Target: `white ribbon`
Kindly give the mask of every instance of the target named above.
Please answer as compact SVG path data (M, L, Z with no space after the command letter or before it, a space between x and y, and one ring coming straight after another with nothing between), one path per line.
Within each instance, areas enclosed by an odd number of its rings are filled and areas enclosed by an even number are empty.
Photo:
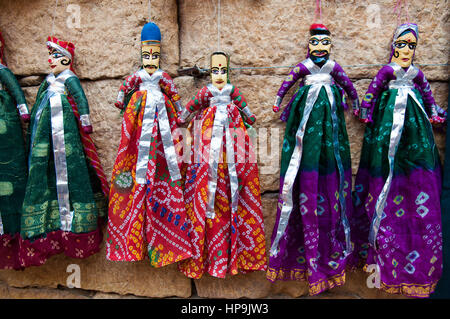
M51 116L51 124L53 148L56 177L56 182L57 194L60 216L61 226L61 230L66 231L70 231L72 227L73 214L74 212L70 210L70 204L68 182L68 175L66 153L64 131L63 111L62 96L65 91L65 81L69 78L76 75L71 71L67 69L55 77L54 74L50 74L46 79L49 84L47 91L49 97ZM40 121L37 118L37 123Z
M142 69L137 72L142 81L139 90L147 92L146 103L142 122L141 135L138 147L138 156L136 166L136 183L141 184L145 184L149 160L150 145L154 126L158 123L164 150L165 156L169 171L172 181L181 180L181 174L179 170L178 162L169 122L164 96L158 83L162 77L163 71L159 69L150 76L146 70ZM158 121L155 120L155 112L158 112Z
M369 236L369 242L377 252L376 240L386 203L392 182L394 170L394 161L403 130L407 103L408 97L411 97L417 104L428 119L428 116L422 105L418 100L413 90L414 86L413 80L417 75L419 70L415 67L411 65L406 72L397 64L393 62L388 65L393 68L396 79L389 82L389 89L397 89L393 114L393 121L392 125L388 152L389 174L382 189L375 205L375 212L372 221ZM432 125L428 122L430 130Z
M210 101L210 106L216 106L212 131L212 135L210 145L209 159L208 176L208 203L206 213L206 217L211 219L215 218L215 212L214 208L215 202L215 195L217 187L218 168L222 147L223 136L225 135L226 145L225 143L228 169L230 181L231 195L231 202L232 214L237 213L238 201L238 180L236 167L233 140L229 129L228 106L231 102L230 96L233 86L228 83L221 91L209 83L207 87L213 96Z
M346 208L345 199L343 195L344 173L339 151L338 130L338 125L336 113L336 103L330 85L334 83L330 74L335 66L334 61L329 60L320 68L308 58L302 64L307 67L311 74L305 77L305 85L310 85L302 118L296 134L296 145L291 157L285 176L284 183L282 187L281 197L283 201L280 217L278 221L277 233L270 249L270 256L276 256L279 252L279 242L286 230L293 207L293 188L302 160L303 141L307 124L312 110L322 87L325 88L331 107L333 130L333 142L335 158L338 166L338 171L340 179L339 190L339 198L341 209L341 219L344 229L346 244L346 249L343 254L347 255L351 253L350 230L346 214Z

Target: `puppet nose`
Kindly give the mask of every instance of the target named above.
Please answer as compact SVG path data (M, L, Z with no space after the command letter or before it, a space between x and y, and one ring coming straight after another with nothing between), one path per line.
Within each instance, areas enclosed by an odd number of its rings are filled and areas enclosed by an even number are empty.
M48 59L48 63L52 64L50 63L52 63L52 60L50 59Z

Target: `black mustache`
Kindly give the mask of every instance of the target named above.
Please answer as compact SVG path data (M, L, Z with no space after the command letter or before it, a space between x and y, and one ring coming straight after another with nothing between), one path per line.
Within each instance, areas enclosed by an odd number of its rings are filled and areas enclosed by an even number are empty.
M157 68L157 66L155 65L144 65L144 68Z

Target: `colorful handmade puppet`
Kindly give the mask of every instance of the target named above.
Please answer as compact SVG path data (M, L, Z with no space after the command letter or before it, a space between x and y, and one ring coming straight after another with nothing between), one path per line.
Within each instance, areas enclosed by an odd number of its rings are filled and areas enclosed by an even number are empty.
M359 100L354 86L339 64L329 58L331 47L331 36L329 31L323 24L313 24L310 28L308 57L294 68L280 87L273 108L274 112L278 112L283 98L291 87L301 78L302 82L280 118L287 122L282 152L279 200L275 227L272 236L269 267L267 277L270 281L283 280L308 280L310 294L314 295L345 282L345 270L352 256L352 243L350 239L350 219L352 215L352 202L351 195L352 183L350 150L345 121L342 88L347 92L354 110L359 109Z
M25 189L27 172L26 167L26 159L25 148L21 125L19 117L24 121L29 121L30 116L23 92L17 80L11 71L7 68L4 56L4 41L0 31L0 269L19 269L18 248L19 250L20 218Z
M234 275L240 272L246 272L266 269L264 222L263 221L258 170L254 150L243 119L250 125L256 120L255 115L250 112L245 99L237 87L230 84L229 77L229 56L223 52L216 52L211 55L211 83L201 89L197 93L188 103L178 119L183 123L192 112L200 111L189 124L189 131L192 138L189 162L186 167L185 188L186 209L191 222L190 228L194 254L192 258L178 264L180 271L190 278L200 278L205 272L215 277L223 278L228 274Z
M49 53L48 61L52 71L41 85L38 91L35 105L32 110L30 126L28 132L29 138L28 177L21 221L21 235L23 239L21 246L21 263L24 267L43 264L50 256L61 253L74 258L85 258L97 252L102 239L102 234L98 224L101 217L106 216L106 201L108 185L92 140L89 135L92 131L90 120L88 103L80 81L73 71L74 44L48 36L47 46Z
M112 175L110 195L107 248L107 259L117 261L133 261L142 260L148 254L152 266L159 267L174 263L192 256L192 252L183 194L179 160L181 135L177 134L176 111L181 110L180 97L173 81L169 75L159 68L161 34L157 25L151 22L144 26L141 34L142 52L142 69L127 77L120 89L116 104L119 109L126 105L122 126L122 135L118 153Z
M361 120L370 123L366 126L359 168L356 178L356 189L355 194L357 215L366 215L368 219L369 248L367 264L376 264L381 277L381 289L388 292L417 297L428 297L433 291L442 273L442 237L440 204L441 182L441 166L438 151L435 144L431 123L442 123L444 111L437 106L433 97L430 86L422 71L412 64L418 39L418 28L416 24L408 23L399 26L394 33L390 63L381 69L371 83L361 105Z

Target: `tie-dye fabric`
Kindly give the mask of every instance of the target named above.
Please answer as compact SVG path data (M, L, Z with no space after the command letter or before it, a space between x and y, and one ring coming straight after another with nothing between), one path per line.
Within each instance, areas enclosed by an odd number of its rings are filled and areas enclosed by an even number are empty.
M25 148L20 119L16 106L25 103L25 97L15 77L9 69L0 65L0 269L19 269L20 267L18 258L20 223L22 204L25 192L25 188L27 177Z
M120 90L127 95L132 94L123 116L121 140L112 175L110 195L107 243L107 259L115 261L136 261L149 258L152 267L162 267L183 260L192 256L192 251L181 179L173 181L169 172L167 160L179 160L166 158L160 126L158 122L158 110L151 121L155 123L152 132L143 132L143 123L144 111L146 107L147 91L137 89L142 81L137 72L126 79ZM178 92L170 76L165 71L159 83L161 87L170 125L169 129L178 155L181 151L181 136L177 135L176 113L173 102L180 100ZM140 137L145 133L151 133L150 146L145 184L137 184L136 179L136 169Z
M324 88L322 88L308 120L306 127L302 150L303 156L293 189L294 206L285 231L280 241L279 253L275 256L271 256L267 276L270 281L283 280L307 280L309 284L309 291L311 295L317 295L323 291L345 283L345 273L350 257L344 255L345 242L340 220L339 186L340 182L339 175L333 148L333 138L330 102ZM302 118L310 86L301 87L293 103L287 123L282 153L280 187L284 185L284 177L296 143L296 133ZM351 220L352 212L351 187L352 183L350 150L342 104L337 102L336 114L339 127L339 147L342 164L344 168L344 194L346 205L346 215ZM336 101L342 101L339 89L332 85L332 91ZM280 193L277 212L277 221L279 220L283 203L280 188ZM272 243L279 228L275 227L272 236Z
M106 214L106 188L104 174L98 159L95 148L91 138L80 132L81 124L79 120L79 114L88 114L89 110L87 100L78 77L72 76L63 82L67 92L61 95L63 127L67 165L70 208L73 212L73 217L70 231L61 230L60 210L58 202L56 177L52 133L52 117L48 91L49 85L45 80L38 91L36 102L31 114L31 123L28 130L29 144L29 162L28 181L23 205L21 225L20 263L23 267L43 265L52 255L61 253L74 258L86 258L99 251L99 247L102 240L102 234L99 223Z
M373 123L366 126L359 168L357 173L354 192L356 213L360 221L359 235L366 234L357 241L367 247L371 230L376 229L375 218L375 207L390 172L389 157L389 148L394 135L393 131L395 127L402 127L400 139L393 160L393 175L375 241L377 247L370 246L368 250L367 266L372 264L378 267L382 289L387 292L416 297L428 297L433 291L442 273L442 237L440 199L441 187L441 166L438 152L434 140L432 128L423 106L431 107L422 98L421 92L424 88L429 96L432 92L422 85L424 81L418 76L412 80L421 90L412 85L407 96L404 120L400 123L394 123L394 115L396 111L401 88L387 88L388 81L397 79L402 70L395 72L391 66L385 66L377 75L370 87L373 93L362 105L376 101L372 111Z
M202 277L205 273L218 278L225 278L227 274L231 275L267 269L266 258L264 224L261 201L259 176L252 143L239 110L248 104L237 88L232 89L230 96L232 102L227 105L226 110L227 121L232 137L238 183L238 196L237 211L233 213L231 194L230 177L226 149L226 135L223 136L220 152L221 161L218 166L217 188L215 194L214 212L215 216L209 219L206 215L208 203L208 176L209 166L208 157L202 157L208 153L212 145L211 136L217 108L214 104L210 105L210 101L213 95L205 86L186 104L186 110L193 112L198 110L201 112L190 122L189 129L192 139L190 145L190 162L184 166L185 176L185 196L187 213L190 220L191 236L194 253L193 257L179 264L179 270L189 277L197 279Z

